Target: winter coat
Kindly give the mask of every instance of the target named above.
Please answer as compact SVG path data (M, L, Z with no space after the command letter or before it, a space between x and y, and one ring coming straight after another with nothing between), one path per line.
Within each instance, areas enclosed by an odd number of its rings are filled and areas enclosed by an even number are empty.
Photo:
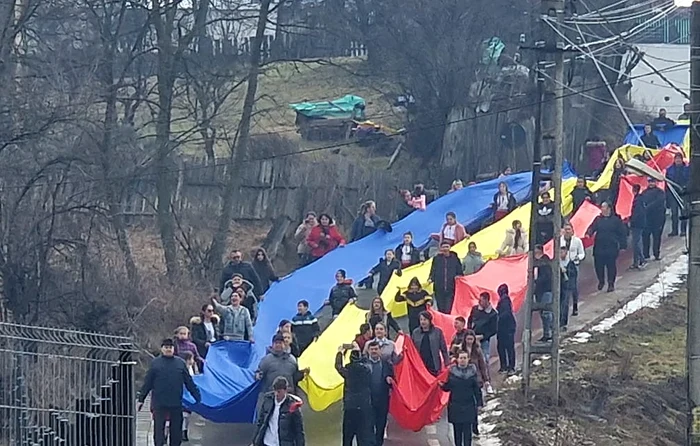
M398 291L395 297L395 302L406 302L407 304L408 317L409 321L409 329L412 333L419 325L419 319L420 313L427 310L427 303L432 302L432 298L427 291L421 289L420 291L414 292L407 291L402 294Z
M287 394L279 409L278 428L279 442L279 446L305 446L305 437L301 407L303 403L301 399L295 395L291 394ZM263 397L258 414L256 429L252 445L257 446L265 446L264 442L264 438L270 422L270 419L274 412L276 401L275 392L268 392Z
M155 409L165 409L182 408L183 387L186 387L197 403L201 401L200 393L191 376L184 361L178 356L167 357L160 355L152 361L139 394L138 402L143 403L150 392L152 392L151 406Z
M377 215L372 215L370 219L374 226L365 226L365 218L364 214L358 216L354 221L352 225L351 234L351 241L356 241L361 239L373 233L377 230L379 225L380 219Z
M307 238L311 230L315 226L310 226L303 222L296 228L295 234L295 239L298 243L297 248L297 254L310 254L310 248L307 242Z
M204 362L198 351L196 344L192 341L188 339L181 340L176 337L173 341L174 345L175 355L180 357L184 360L184 356L185 352L190 352L194 357L195 362L200 369L201 370Z
M265 392L272 390L272 386L274 381L277 377L282 376L286 378L289 385L289 391L294 392L296 385L303 377L299 370L296 358L288 352L277 353L271 350L260 362L256 371L262 375L262 391Z
M377 287L378 294L381 295L383 291L386 287L391 277L393 272L396 271L397 276L401 277L402 273L401 266L400 262L396 259L394 259L390 262L388 264L384 258L380 258L378 263L370 271L371 275L379 274L379 279Z
M235 308L230 305L222 305L217 302L213 302L215 307L216 312L221 316L221 327L222 337L226 340L230 340L237 341L249 339L253 336L253 328L251 316L247 308L241 305Z
M647 228L657 228L663 225L666 219L666 202L665 204L666 196L664 191L657 187L652 188L648 188L640 194L646 205L646 224Z
M679 166L674 164L667 168L666 173L666 177L683 188L686 188L688 185L690 177L690 169L688 165L684 164Z
M252 264L260 280L261 284L261 288L258 294L263 295L267 292L269 288L271 283L279 280L270 261L266 255L266 259L262 261L254 260Z
M370 358L367 358L367 366L370 370L370 388L372 403L373 407L389 409L389 405L391 386L387 381L389 377L394 378L394 369L393 364L389 360L381 359L378 361L374 361ZM381 380L376 384L372 379L373 367L381 367Z
M505 238L500 248L497 252L499 255L504 256L516 255L525 253L529 251L528 235L526 231L522 229L520 231L520 236L516 243L515 237L517 232L512 227L505 230Z
M440 370L447 365L450 359L449 353L444 335L441 329L433 325L428 331L423 331L421 327L416 328L413 332L411 338L417 350L420 352L420 348L424 337L428 337L430 342L432 357L434 362L433 365L434 370Z
M483 399L481 390L478 385L477 372L476 368L473 364L469 364L466 368L461 368L456 365L451 366L449 372L447 380L441 387L445 391L450 392L448 407L448 422L453 423L468 423L472 424L476 423L477 417L477 408L483 406Z
M535 284L534 294L541 297L545 292L552 292L552 283L553 275L551 263L551 258L545 254L539 259L535 259L535 269L536 273Z
M337 352L335 360L335 368L344 380L343 399L344 410L358 409L368 411L371 409L371 371L367 364L367 359L353 359L347 364L343 366L343 353Z
M592 191L586 186L582 188L578 187L574 188L571 194L573 202L573 214L577 211L587 198L592 202L594 202L593 195Z
M245 298L241 301L241 305L247 308L253 321L257 320L257 312L258 300L255 293L255 288L252 283L244 279L241 286L245 292ZM231 301L231 295L238 289L233 285L233 281L229 279L226 283L220 297L222 305L229 305Z
M595 235L595 239L594 243L593 252L594 257L601 256L617 256L620 249L625 249L627 245L627 231L625 226L617 214L612 214L607 217L599 215L593 222L586 233L590 236Z
M382 315L368 312L367 317L367 321L373 329L377 323L382 323L389 329L393 329L397 333L402 330L399 325L393 317L391 312L387 312ZM387 331L387 335L389 334Z
M298 313L291 319L292 331L295 334L298 341L300 351L303 352L312 343L314 339L320 335L321 330L317 318L309 311L305 314Z
M330 291L328 300L329 300L332 311L332 315L339 315L344 308L348 303L350 299L356 299L357 295L353 286L352 285L352 279L347 279L342 283L334 285Z
M517 206L517 203L514 194L510 192L507 192L507 211L510 212L514 210ZM493 197L493 203L492 205L494 210L499 210L499 198L500 192L496 192Z
M464 259L462 260L463 268L463 274L466 276L477 272L484 266L485 262L480 252L468 252Z
M542 232L553 233L553 227L554 203L552 202L547 204L539 203L537 208L536 223L536 227L538 232Z
M631 215L629 220L629 224L630 228L635 229L644 229L646 226L646 211L646 203L643 197L639 194L634 197L632 205Z
M478 335L482 335L484 341L489 340L497 333L498 325L498 311L492 307L490 312L485 311L485 309L481 309L478 305L472 307L468 320L468 327L473 330Z
M190 319L190 331L192 340L197 347L200 356L205 358L208 350L205 344L211 341L208 337L206 329L202 319L200 316L195 316ZM219 340L221 336L220 318L216 315L212 315L211 320L214 332L215 340Z
M230 261L224 266L221 274L219 290L223 292L226 282L232 278L234 274L240 274L243 279L251 283L254 290L259 290L261 289L259 277L250 263L242 261L236 264Z
M468 237L465 227L461 224L457 222L455 225L454 237L455 236L454 244L456 244ZM448 224L444 223L440 231L439 236L439 244L441 245L445 240L444 235L444 231Z
M320 224L311 229L307 238L307 242L310 248L311 257L318 258L322 257L340 245L345 243L345 241L335 225L323 226Z
M497 335L500 336L512 334L516 333L516 320L513 311L512 301L509 295L509 291L507 286L502 286L498 288L499 300L496 309L498 314Z
M649 133L651 134L644 134L640 139L646 148L654 149L658 149L661 145L660 141L654 133Z
M433 282L435 292L453 292L455 289L455 278L459 276L463 275L463 268L460 260L456 253L451 251L447 256L439 254L433 258L429 278Z
M402 244L398 246L395 250L395 256L397 260L401 263L403 268L414 265L420 263L420 252L412 242L409 246L409 250L408 254L410 257L409 263L403 264L402 260L403 254L403 249L404 245Z

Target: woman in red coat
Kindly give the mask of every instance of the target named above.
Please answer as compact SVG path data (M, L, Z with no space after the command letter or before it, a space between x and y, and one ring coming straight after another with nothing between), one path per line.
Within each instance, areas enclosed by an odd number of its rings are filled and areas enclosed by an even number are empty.
M345 246L346 242L334 224L333 219L327 214L321 214L319 217L319 224L311 229L307 238L307 243L311 249L310 254L313 260L316 260L339 246Z

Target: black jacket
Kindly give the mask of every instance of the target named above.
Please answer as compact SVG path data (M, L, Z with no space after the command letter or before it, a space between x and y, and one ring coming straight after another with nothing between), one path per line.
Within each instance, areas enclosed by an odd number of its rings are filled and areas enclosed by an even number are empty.
M280 407L279 413L278 424L279 446L305 446L305 435L301 410L302 400L298 397L292 394L288 394ZM275 408L275 392L269 392L264 395L260 408L256 425L256 430L253 442L253 446L265 446L263 442L266 431Z
M517 203L514 194L508 191L507 196L507 211L510 212L514 210L517 206ZM496 192L493 197L493 201L492 205L494 210L499 208L498 207L498 198L500 194L500 192Z
M267 292L269 288L271 283L279 280L279 279L274 270L271 263L267 260L261 261L255 260L252 264L253 268L257 275L260 280L260 288L258 291L255 287L253 292L257 292L257 295L263 295Z
M660 148L661 144L658 138L652 133L648 134L646 134L641 137L641 141L647 149L648 148L655 149Z
M347 365L343 365L343 353L337 352L335 360L335 367L338 372L344 379L343 400L344 410L358 409L365 410L370 410L371 398L371 390L370 386L371 376L371 372L366 362L366 359L351 360Z
M396 302L406 302L407 304L408 317L409 321L409 330L411 334L419 325L419 319L420 313L427 310L427 303L432 301L432 298L427 291L421 289L417 292L406 291L403 295L398 291L395 297Z
M627 232L624 224L616 213L606 217L600 214L593 222L586 233L590 236L595 235L595 240L593 250L593 256L617 256L620 249L625 249L627 245Z
M390 328L394 330L398 333L401 329L399 325L393 317L391 312L387 312L383 317L378 314L368 314L368 322L373 329L377 323L382 323L387 326L387 330Z
M185 361L176 356L168 357L162 355L155 358L152 362L140 391L138 401L143 403L150 392L152 392L151 407L155 409L170 409L182 407L183 385L190 393L195 399L198 404L201 400L201 395L192 378L187 368Z
M400 198L397 205L397 211L396 209L397 217L397 221L402 219L409 215L410 214L415 210L415 208L409 204L402 198Z
M329 300L333 315L339 315L350 299L356 299L357 295L352 285L352 280L347 280L340 284L336 284L331 290L329 296Z
M498 312L493 307L489 313L480 309L478 305L474 305L468 319L468 327L472 329L478 335L482 335L484 340L488 340L496 334L498 329Z
M201 317L195 316L190 319L190 324L191 338L193 342L197 347L199 354L202 358L205 358L208 349L205 344L209 341L204 324L202 321ZM211 319L214 330L215 338L218 340L221 336L219 316L213 314Z
M477 407L483 406L483 399L477 376L478 372L473 364L469 364L466 368L462 369L455 365L451 366L449 372L447 380L441 387L445 391L450 392L448 407L448 422L453 423L476 423L477 415Z
M537 271L537 276L535 280L535 295L540 296L544 293L548 292L552 292L552 281L553 277L552 272L551 260L545 253L539 260L535 258L535 267Z
M661 189L657 187L652 188L648 188L641 193L641 196L646 206L646 226L649 228L657 228L663 225L666 219L665 213L666 211L666 206L665 202L666 198L666 193Z
M403 267L410 266L420 263L420 252L411 242L410 247L410 255L411 259L409 264ZM402 249L404 245L402 244L398 245L395 251L395 256L397 260L401 263L401 259L403 254Z
M298 313L291 319L292 330L298 341L299 349L301 353L312 343L314 339L320 335L321 330L317 318L309 311L303 315Z
M371 270L371 275L379 274L379 278L377 288L378 294L380 295L386 287L390 279L393 272L396 271L397 276L402 276L401 265L397 259L393 259L388 265L384 258L380 258L378 263Z
M631 215L629 220L629 224L630 228L638 229L642 229L646 227L646 203L643 197L639 194L634 197L632 205Z
M224 288L226 282L231 279L234 274L239 274L253 285L253 291L258 298L261 293L261 281L252 265L250 263L242 261L236 264L230 261L229 261L222 270L219 289L220 293Z
M435 292L453 292L455 289L455 278L464 274L462 264L457 254L451 251L450 254L446 256L439 254L433 258L429 278L433 281Z
M498 313L498 326L497 335L506 335L515 333L516 329L516 320L513 313L512 302L510 297L507 293L500 296L496 309Z
M378 364L381 368L381 380L376 387L372 378L372 368L374 364L372 360L368 358L366 363L370 370L370 388L372 405L375 407L387 408L388 410L391 385L387 383L387 377L394 377L394 368L391 362L386 360L382 360L378 361Z
M593 194L587 186L582 188L577 188L579 187L574 188L571 194L573 202L573 212L577 211L587 198L592 202L594 202Z

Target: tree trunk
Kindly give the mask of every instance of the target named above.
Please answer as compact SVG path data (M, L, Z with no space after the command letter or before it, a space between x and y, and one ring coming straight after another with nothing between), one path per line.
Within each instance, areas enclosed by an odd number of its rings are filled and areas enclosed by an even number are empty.
M215 274L222 259L232 217L232 211L235 194L241 187L240 174L243 167L241 163L245 161L248 154L251 120L256 99L261 57L261 48L264 36L271 0L262 0L255 35L250 53L250 63L247 88L243 106L241 120L239 124L237 140L232 148L226 183L222 198L222 208L219 216L217 230L212 241L207 264L210 275Z

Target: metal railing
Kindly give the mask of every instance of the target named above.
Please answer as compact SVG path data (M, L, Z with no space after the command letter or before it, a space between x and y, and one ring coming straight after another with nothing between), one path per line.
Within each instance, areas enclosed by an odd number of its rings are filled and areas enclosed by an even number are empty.
M0 446L133 446L135 442L135 393L134 372L137 349L130 338L7 323L0 323Z

